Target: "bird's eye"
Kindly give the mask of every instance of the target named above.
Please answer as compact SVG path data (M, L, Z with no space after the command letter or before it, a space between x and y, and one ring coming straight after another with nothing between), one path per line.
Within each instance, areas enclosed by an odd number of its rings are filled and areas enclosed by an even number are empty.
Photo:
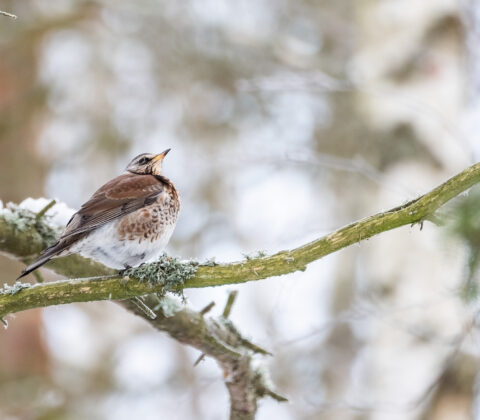
M137 162L141 165L143 165L149 162L150 160L150 159L146 157L143 157Z

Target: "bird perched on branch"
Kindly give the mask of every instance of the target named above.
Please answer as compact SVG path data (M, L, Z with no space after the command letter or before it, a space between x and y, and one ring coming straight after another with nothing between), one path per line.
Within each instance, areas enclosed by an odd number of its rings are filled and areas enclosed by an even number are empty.
M178 194L172 182L162 175L162 163L170 148L159 154L144 153L137 156L128 165L125 173L111 180L97 190L93 195L69 221L63 234L57 242L43 251L41 255L21 273L20 278L30 273L53 258L78 253L85 257L94 259L112 268L122 269L137 266L144 262L153 261L161 255L172 234L176 224L180 206Z

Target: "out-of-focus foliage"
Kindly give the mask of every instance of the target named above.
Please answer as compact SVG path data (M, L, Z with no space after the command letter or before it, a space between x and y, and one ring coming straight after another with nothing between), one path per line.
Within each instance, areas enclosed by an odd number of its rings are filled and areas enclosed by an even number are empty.
M466 247L469 256L465 283L462 289L463 294L467 300L474 300L478 298L478 271L480 260L480 219L478 216L478 211L480 204L480 193L478 188L473 188L471 192L466 196L458 199L452 209L452 213L448 219L450 228L452 234L460 239Z
M182 194L182 213L168 252L183 258L241 259L243 253L281 249L300 244L352 220L406 201L471 163L476 147L463 123L470 74L466 74L462 9L454 0L282 1L250 0L128 1L3 1L0 8L20 16L16 21L0 16L0 199L6 201L46 195L78 208L101 183L120 173L133 154L172 147L164 168ZM299 274L241 286L231 318L245 332L274 353L270 367L277 387L290 398L290 405L263 400L258 419L351 419L468 418L476 406L475 375L464 375L462 366L478 364L477 328L471 321L475 304L467 304L458 292L468 279L468 265L477 250L475 207L474 202L457 220L461 240L426 222L422 231L416 227L394 231L328 257ZM198 354L154 332L112 304L96 303L20 313L0 335L0 417L24 419L116 419L197 418L220 419L226 416L228 403L220 372L210 360L192 368ZM227 290L220 289L185 291L190 305L200 308L214 300L222 307ZM22 266L1 256L3 282L13 281Z

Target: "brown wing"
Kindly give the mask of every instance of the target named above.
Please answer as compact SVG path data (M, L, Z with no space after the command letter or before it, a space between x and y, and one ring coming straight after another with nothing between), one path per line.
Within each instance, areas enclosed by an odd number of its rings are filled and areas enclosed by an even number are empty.
M164 191L164 183L153 176L149 175L143 175L125 174L114 179L109 182L96 191L93 195L70 220L62 237L63 238L93 230L113 220L137 210L154 202L159 194Z
M150 175L124 174L110 181L97 190L93 195L70 220L61 238L55 244L44 250L40 256L21 273L17 280L44 264L67 249L73 244L84 237L86 233L122 216L139 209L154 202L159 194L164 191L164 182Z

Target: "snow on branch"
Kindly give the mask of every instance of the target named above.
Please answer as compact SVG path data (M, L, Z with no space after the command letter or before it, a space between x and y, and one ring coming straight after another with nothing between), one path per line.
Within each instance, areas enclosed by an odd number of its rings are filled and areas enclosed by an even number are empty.
M75 255L51 261L47 266L63 276L76 278L45 284L38 284L24 289L15 294L9 293L0 294L0 317L27 309L76 302L130 298L156 292L163 293L167 290L180 292L183 288L193 288L215 286L253 281L286 274L305 269L308 264L345 247L397 227L419 223L432 218L436 210L448 201L480 181L480 163L473 165L426 194L395 208L374 215L353 223L316 240L291 250L285 250L269 256L261 254L239 262L220 264L209 262L201 264L195 262L177 263L174 273L159 277L159 266L155 263L131 270L124 276L100 264ZM49 217L54 217L57 204L48 210L43 219L37 220L36 214L21 206L10 205L0 211L0 250L28 262L58 235L58 227L49 225Z

